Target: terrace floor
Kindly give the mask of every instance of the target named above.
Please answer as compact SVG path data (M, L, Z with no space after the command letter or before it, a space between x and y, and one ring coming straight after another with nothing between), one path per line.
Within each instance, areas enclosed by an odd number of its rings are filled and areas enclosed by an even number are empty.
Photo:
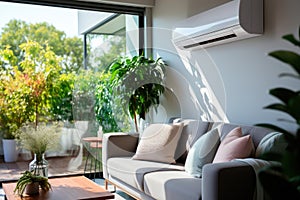
M0 155L0 200L5 200L4 195L5 197L4 192L2 188L1 187L1 183L6 182L16 181L20 177L22 172L28 170L28 166L31 161L23 161L19 159L17 162L13 163L5 163L3 159L3 155L2 158ZM65 176L74 175L80 175L84 174L85 161L85 157L83 157L83 159L82 164L76 169L78 170L70 170L69 165L71 159L74 159L71 157L49 157L51 158L46 158L49 164L49 177ZM115 193L115 200L134 200L134 199L130 197L123 192L119 190L118 189ZM100 178L95 178L97 179L93 179L96 183L103 187L104 187L104 180ZM111 184L109 187L109 191L114 191L114 188ZM89 166L90 162L89 161L87 166Z
M72 157L49 157L51 158L46 158L49 164L49 170L48 168L49 177L56 176L65 176L70 175L83 174L84 172L84 166L85 162L83 162L80 166L75 169L70 170L69 164ZM18 178L22 175L21 173L27 170L28 170L28 166L31 161L31 160L27 161L19 159L18 160L17 162L10 163L6 163L3 161L3 157L4 156L0 157L0 183L5 182L18 180Z

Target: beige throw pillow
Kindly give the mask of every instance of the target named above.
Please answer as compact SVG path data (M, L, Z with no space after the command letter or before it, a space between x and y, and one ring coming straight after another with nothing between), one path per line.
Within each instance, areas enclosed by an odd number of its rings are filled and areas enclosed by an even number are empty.
M154 161L166 163L175 163L174 155L179 139L181 135L183 125L181 124L152 124L144 130L140 141L138 145L136 153L132 159L143 160Z

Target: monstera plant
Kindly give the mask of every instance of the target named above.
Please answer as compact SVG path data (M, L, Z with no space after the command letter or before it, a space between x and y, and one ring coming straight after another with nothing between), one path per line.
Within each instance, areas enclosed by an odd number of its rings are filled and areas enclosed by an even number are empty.
M279 88L270 89L270 94L280 100L280 102L272 104L264 108L283 112L290 116L292 120L284 120L291 122L296 125L297 129L294 133L276 125L270 124L259 124L259 125L273 129L282 133L287 144L287 148L280 153L275 154L267 152L263 157L267 159L277 161L281 163L280 167L273 166L262 170L259 174L260 181L265 189L272 199L300 199L300 90L293 90L281 87ZM284 50L279 50L269 53L271 57L275 58L291 67L295 73L286 73L280 74L280 77L287 77L295 79L300 82L300 55L296 52ZM293 44L298 48L300 48L300 26L299 28L299 39L297 39L291 34L283 36L282 38Z
M130 115L134 121L136 131L139 132L138 127L138 119L141 118L145 120L146 112L147 114L153 105L154 109L159 104L160 100L159 101L160 96L164 91L164 85L163 87L165 65L163 61L159 58L155 60L151 58L146 58L143 54L138 56L133 56L132 58L126 57L122 57L116 60L109 66L108 70L111 74L110 83L111 87L113 88L115 101L119 101L118 103L123 106L125 112L129 112Z

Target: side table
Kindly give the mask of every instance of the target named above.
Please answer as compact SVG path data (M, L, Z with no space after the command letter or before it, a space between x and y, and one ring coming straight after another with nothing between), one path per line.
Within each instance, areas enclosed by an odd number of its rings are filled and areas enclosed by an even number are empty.
M98 150L101 150L102 148L102 138L98 137L86 137L82 139L82 141L88 143L88 148L89 146L90 150L95 150L95 156L94 167L93 164L93 158L92 154L88 149L88 153L87 158L85 164L84 170L84 174L86 174L88 161L89 161L89 158L91 158L90 161L90 175L92 172L92 168L94 168L94 179L95 181L97 170L97 162L99 159L100 158ZM98 165L99 172L100 172L100 165Z

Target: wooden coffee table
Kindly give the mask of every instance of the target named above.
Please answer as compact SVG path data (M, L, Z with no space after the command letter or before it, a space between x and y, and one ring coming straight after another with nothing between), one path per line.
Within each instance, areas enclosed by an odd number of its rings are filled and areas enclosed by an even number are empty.
M83 176L74 176L72 177L54 178L50 178L49 181L52 187L52 191L45 192L41 190L39 194L34 196L28 196L24 195L23 198L13 192L16 185L16 183L3 183L2 186L7 200L62 200L93 199L91 200L113 199L115 194L110 193L100 186L94 182Z

